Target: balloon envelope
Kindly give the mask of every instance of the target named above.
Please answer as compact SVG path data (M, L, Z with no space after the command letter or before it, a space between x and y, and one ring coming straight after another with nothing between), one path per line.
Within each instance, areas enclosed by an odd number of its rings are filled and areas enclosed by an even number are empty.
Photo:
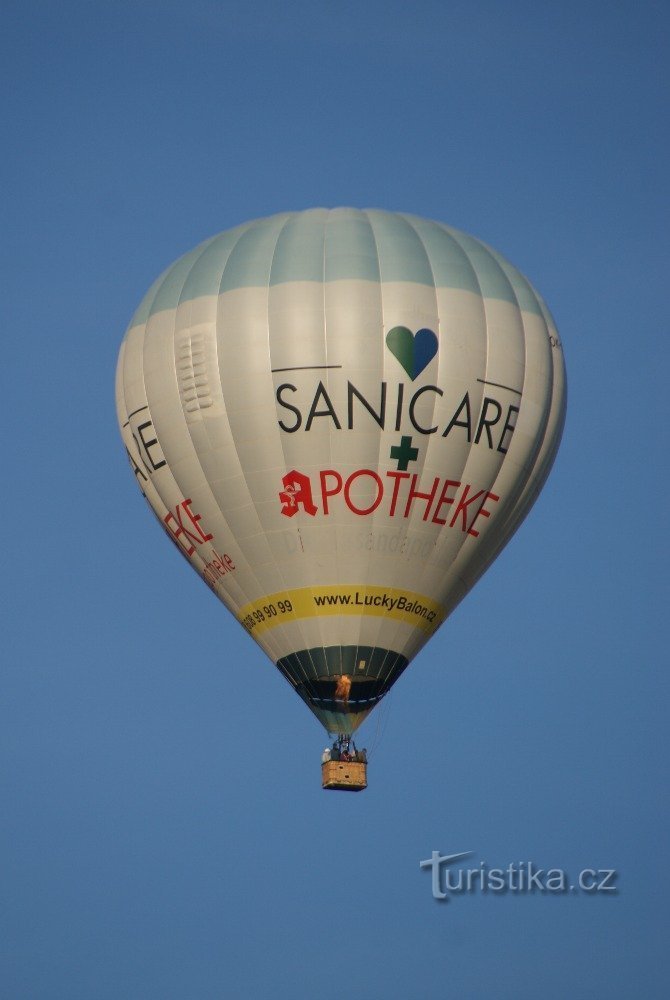
M528 281L496 252L457 229L409 215L348 209L316 209L257 220L215 236L173 264L150 289L132 320L121 349L117 374L117 406L122 433L138 485L174 543L330 732L352 733L498 554L531 507L549 471L560 440L565 410L565 375L560 341L548 310Z

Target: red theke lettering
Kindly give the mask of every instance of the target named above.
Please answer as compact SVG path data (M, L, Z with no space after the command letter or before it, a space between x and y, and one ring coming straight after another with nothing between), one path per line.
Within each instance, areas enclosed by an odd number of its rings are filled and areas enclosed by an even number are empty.
M188 556L192 555L195 550L195 546L211 540L213 535L204 533L200 525L201 515L193 513L190 509L192 501L189 497L180 502L172 513L172 510L163 518L166 527L183 548ZM186 514L187 522L182 519Z
M236 567L231 557L226 553L219 554L214 548L214 558L207 563L203 574L205 580L212 588L218 580L229 573L234 571Z
M459 516L462 515L462 531L474 537L478 537L479 532L474 530L473 527L477 517L481 515L486 517L490 517L490 512L484 509L484 505L487 499L491 499L497 502L500 498L492 493L481 490L472 496L468 497L470 486L466 484L462 495L457 505L449 526L454 527ZM484 496L469 525L467 520L469 506L482 496Z
M461 485L460 481L453 481L448 479L444 481L443 488L432 518L433 523L442 525L446 524L446 518L440 518L439 513L444 504L452 505L455 501L455 497L448 497L448 491L452 488L457 489Z
M433 485L430 493L425 493L419 492L416 488L417 482L419 478L418 474L413 474L405 507L404 518L409 517L410 511L412 504L415 499L422 499L428 501L423 516L423 521L427 520L440 481L437 476L434 480Z

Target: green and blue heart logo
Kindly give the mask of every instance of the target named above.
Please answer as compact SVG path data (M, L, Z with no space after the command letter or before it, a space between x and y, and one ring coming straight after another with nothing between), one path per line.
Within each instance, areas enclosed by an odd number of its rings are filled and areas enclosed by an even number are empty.
M436 334L428 328L422 328L414 334L407 327L401 326L396 326L387 333L386 344L391 352L406 372L413 382L427 366L437 353L438 347L438 340Z

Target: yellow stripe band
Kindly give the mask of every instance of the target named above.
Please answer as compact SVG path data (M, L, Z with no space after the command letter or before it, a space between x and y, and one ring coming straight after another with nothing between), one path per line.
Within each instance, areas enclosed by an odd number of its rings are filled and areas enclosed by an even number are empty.
M255 636L278 625L304 618L339 615L378 616L404 621L431 635L445 618L443 607L424 595L396 589L366 585L336 585L321 587L303 588L279 592L248 603L237 614L238 619L247 630Z

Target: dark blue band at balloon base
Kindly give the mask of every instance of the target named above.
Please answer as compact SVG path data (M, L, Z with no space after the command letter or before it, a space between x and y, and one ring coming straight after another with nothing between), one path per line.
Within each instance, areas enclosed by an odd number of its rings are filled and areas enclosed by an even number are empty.
M316 647L298 651L281 658L277 663L278 668L328 731L334 733L353 733L409 665L407 657L393 651L376 647L350 645L344 646Z

